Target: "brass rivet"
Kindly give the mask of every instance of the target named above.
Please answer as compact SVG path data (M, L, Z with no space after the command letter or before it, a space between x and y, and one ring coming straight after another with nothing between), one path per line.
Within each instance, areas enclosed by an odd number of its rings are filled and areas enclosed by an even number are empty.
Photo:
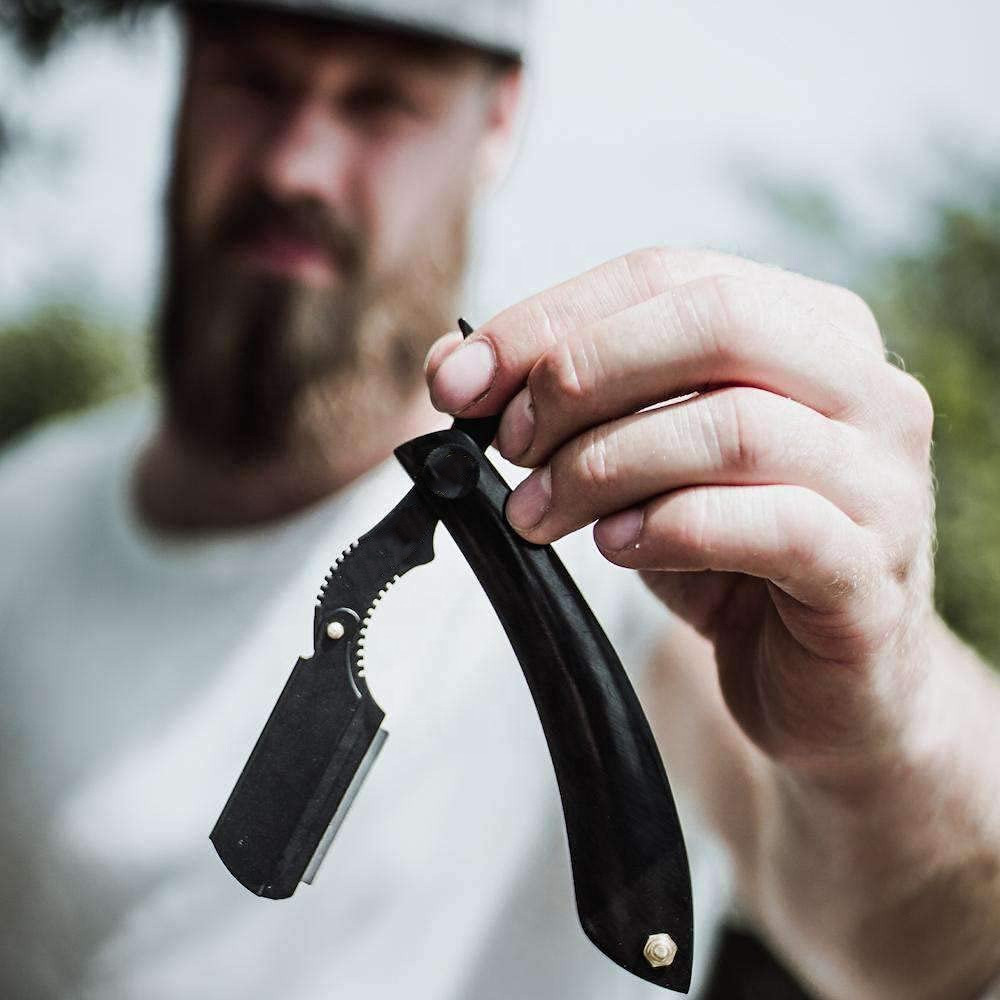
M643 952L644 956L651 966L656 967L668 966L673 962L678 950L677 945L667 933L657 933L649 936L646 942Z

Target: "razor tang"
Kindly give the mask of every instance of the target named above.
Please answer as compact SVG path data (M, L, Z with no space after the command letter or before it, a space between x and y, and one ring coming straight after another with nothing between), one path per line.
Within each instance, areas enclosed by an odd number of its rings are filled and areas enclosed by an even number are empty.
M364 640L371 613L390 585L408 570L433 559L433 533L438 519L412 489L388 516L342 554L325 581L314 616L314 653L298 660L210 836L218 854L235 878L255 894L275 899L291 896L300 881L310 882L366 774L385 741L384 713L369 693L365 677Z

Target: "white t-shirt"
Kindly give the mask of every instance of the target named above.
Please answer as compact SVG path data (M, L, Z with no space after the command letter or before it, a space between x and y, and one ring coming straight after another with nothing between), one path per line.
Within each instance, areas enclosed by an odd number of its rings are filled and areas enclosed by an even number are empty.
M544 739L522 674L486 598L443 527L436 536L437 559L404 577L379 606L368 635L367 676L390 735L312 885L279 902L257 898L238 885L213 853L209 832L297 656L311 651L312 607L323 576L341 549L375 523L411 486L404 472L390 461L331 499L273 527L184 542L153 537L134 519L127 495L134 456L156 418L152 403L132 400L47 429L3 457L0 474L0 996L14 1000L320 1000L482 1000L655 997L664 993L621 970L592 947L577 924L558 795ZM667 615L631 574L606 564L583 532L560 549L627 666L640 663ZM721 857L680 800L693 872L697 927L696 984L703 969L725 882Z

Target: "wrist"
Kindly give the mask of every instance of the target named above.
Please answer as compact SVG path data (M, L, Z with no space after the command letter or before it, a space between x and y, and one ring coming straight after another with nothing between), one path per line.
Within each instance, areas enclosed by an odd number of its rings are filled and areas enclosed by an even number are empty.
M876 865L883 850L892 859L926 860L963 844L961 833L978 829L984 837L1000 834L1000 727L1000 684L997 677L936 618L919 641L910 645L911 663L886 675L898 679L899 696L893 709L882 712L883 720L857 746L846 749L842 760L821 768L802 769L776 764L774 788L779 811L812 839L856 842L855 865L870 852Z
M821 810L853 816L862 812L873 820L895 810L905 815L919 806L928 791L943 789L954 783L955 767L971 758L978 760L985 747L983 740L1000 745L1000 728L996 724L1000 698L997 680L968 647L961 643L935 613L929 612L921 623L913 623L869 665L843 668L858 670L854 707L845 716L837 743L801 762L793 760L775 762L777 786L796 800L812 800Z
M802 953L829 948L830 986L834 995L893 997L974 997L1000 966L1000 768L1000 688L995 677L937 620L922 645L921 660L910 665L921 685L901 699L907 709L863 757L850 752L842 766L807 771L775 764L772 815L760 862L776 890L771 912L781 934L800 937Z

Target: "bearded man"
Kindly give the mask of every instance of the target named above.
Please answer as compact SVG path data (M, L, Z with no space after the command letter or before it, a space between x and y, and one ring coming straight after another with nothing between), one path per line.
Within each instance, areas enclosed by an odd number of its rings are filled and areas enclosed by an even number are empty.
M5 553L28 553L4 578L0 982L8 997L393 997L461 998L640 997L656 992L597 955L576 928L554 788L527 693L484 600L453 549L439 539L439 557L380 610L371 681L394 735L344 826L316 886L279 905L260 901L234 884L206 837L299 647L310 634L311 596L332 555L374 522L409 484L387 459L398 442L444 424L442 413L503 414L497 445L507 460L533 470L508 502L507 519L530 542L551 542L595 521L594 544L575 535L584 588L642 687L668 767L685 798L701 942L707 942L725 889L702 819L726 848L737 903L821 997L936 999L977 998L1000 968L1000 694L996 680L932 610L931 406L917 382L888 364L871 312L847 291L722 254L646 249L615 260L506 310L465 341L445 331L455 315L473 200L507 155L519 100L522 4L227 0L184 7L186 58L168 201L166 264L158 331L163 388L161 405L132 401L46 431L6 456L0 473Z

